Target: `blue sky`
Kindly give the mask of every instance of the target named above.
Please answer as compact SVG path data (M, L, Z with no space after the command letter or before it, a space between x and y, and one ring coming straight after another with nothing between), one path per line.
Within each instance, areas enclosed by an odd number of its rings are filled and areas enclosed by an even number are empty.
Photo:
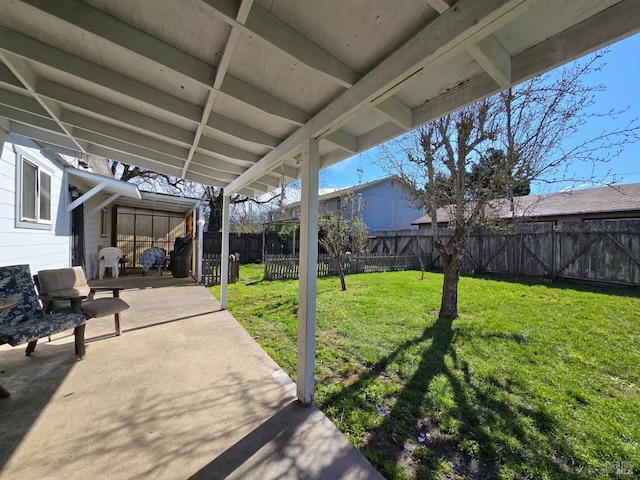
M600 119L592 121L585 126L579 135L585 139L592 138L605 130L610 130L622 127L634 119L640 117L640 63L638 59L640 55L640 33L610 46L610 52L603 58L606 63L601 72L595 72L585 79L585 84L603 84L607 89L597 95L595 108L600 112L605 112L611 109L622 109L628 107L628 111L615 121L607 121ZM374 164L377 154L374 148L343 161L322 171L320 177L320 186L326 188L343 188L374 180L385 176L384 172ZM640 142L628 146L615 160L597 167L596 176L603 175L610 169L616 176L619 183L631 183L640 182ZM589 176L592 164L575 163L572 167L572 172L579 176ZM556 191L568 185L557 184L540 188L540 192ZM571 142L579 141L580 137L574 137ZM534 185L532 193L537 193ZM357 172L360 167L363 173Z

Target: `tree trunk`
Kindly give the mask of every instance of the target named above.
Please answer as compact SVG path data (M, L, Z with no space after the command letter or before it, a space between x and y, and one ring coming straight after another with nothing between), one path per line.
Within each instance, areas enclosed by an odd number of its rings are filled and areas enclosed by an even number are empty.
M441 304L439 315L439 319L447 319L452 320L458 317L457 303L458 297L458 287L460 272L460 267L458 262L447 262L443 268L444 277Z
M347 289L345 280L344 276L344 272L342 267L342 263L340 255L338 255L338 256L334 258L335 263L340 280L341 284L341 289L342 291L346 291Z

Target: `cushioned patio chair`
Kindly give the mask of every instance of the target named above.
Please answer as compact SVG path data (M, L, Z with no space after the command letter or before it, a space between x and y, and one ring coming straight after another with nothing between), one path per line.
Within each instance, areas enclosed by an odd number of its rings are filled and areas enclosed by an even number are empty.
M85 354L84 336L86 319L84 314L72 313L46 313L40 304L33 280L28 265L0 266L0 297L16 300L17 305L13 308L0 312L0 344L7 344L15 346L27 343L26 355L30 356L35 349L38 339L42 338L74 328L75 342L75 353L82 359ZM0 398L9 396L9 392L0 385Z
M119 278L119 264L120 260L123 256L123 252L117 247L104 247L97 254L99 266L99 279L103 279L106 269L111 268L113 278Z
M69 268L46 270L41 270L34 278L38 287L45 311L60 312L81 312L88 319L114 315L115 327L115 332L117 336L121 335L120 318L120 313L130 307L124 300L119 298L119 292L124 288L114 287L89 287L84 272L80 266ZM93 298L98 291L112 291L112 297Z

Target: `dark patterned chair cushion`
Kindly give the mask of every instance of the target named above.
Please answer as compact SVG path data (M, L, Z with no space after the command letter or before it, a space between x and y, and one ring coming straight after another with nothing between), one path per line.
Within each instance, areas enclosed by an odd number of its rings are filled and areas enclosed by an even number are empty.
M164 267L165 257L165 253L162 249L158 248L151 248L144 251L140 257L139 262L142 266L145 273L149 271L153 266L157 266L159 269Z
M12 309L0 313L0 344L8 343L13 346L25 343L84 324L86 320L84 315L63 313L46 314L40 304L28 265L18 265L0 267L0 297L13 298L19 303Z

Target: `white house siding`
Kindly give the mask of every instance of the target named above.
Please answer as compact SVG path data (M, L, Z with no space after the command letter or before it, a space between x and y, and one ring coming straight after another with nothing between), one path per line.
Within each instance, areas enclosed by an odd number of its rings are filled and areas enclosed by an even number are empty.
M16 194L17 156L11 136L6 136L0 156L0 265L30 264L32 274L42 269L67 267L71 265L71 238L70 215L65 212L65 199L61 199L61 194L67 194L67 187L62 166L41 154L38 148L23 147L31 158L52 174L52 186L51 210L52 222L51 229L44 230L38 229L20 228L16 226ZM26 145L26 140L19 142Z
M83 204L84 212L85 253L85 270L88 278L98 278L98 268L95 257L98 250L98 246L106 247L113 246L110 241L111 237L111 226L112 205L105 207L107 211L107 228L105 236L101 236L101 212L97 211L94 215L89 215L92 211L111 195L103 195L97 194Z

